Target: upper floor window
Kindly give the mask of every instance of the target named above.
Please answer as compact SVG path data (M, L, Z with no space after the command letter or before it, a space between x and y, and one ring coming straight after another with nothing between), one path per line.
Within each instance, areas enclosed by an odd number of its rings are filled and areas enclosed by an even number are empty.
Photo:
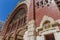
M17 13L13 19L14 20L15 20L21 16L26 13L26 9L22 8L21 8L18 13Z
M10 23L12 24L12 28L11 31L14 30L19 26L21 27L22 26L26 24L27 11L27 7L24 3L23 5L21 5L17 8L15 12L16 12L13 17ZM19 20L18 21L18 19L19 19ZM9 23L9 25L10 25L10 24Z

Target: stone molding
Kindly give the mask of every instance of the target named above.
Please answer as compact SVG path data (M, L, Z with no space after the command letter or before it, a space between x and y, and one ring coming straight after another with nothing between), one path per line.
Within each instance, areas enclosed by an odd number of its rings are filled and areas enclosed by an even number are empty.
M38 32L40 36L41 35L48 34L49 33L53 33L59 31L58 24L59 25L60 25L60 19L56 20L53 19L53 18L46 15L45 15L42 20L39 27L36 28L36 32ZM46 20L50 21L51 26L52 25L57 24L53 29L53 27L47 30L46 32L42 30L43 31L39 31L39 29L43 29L43 23L46 21L48 21Z

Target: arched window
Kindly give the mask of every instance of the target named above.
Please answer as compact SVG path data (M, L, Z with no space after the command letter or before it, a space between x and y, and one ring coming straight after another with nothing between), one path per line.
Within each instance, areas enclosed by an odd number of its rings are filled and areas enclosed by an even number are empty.
M14 36L13 38L14 33L13 33L9 36L8 40L14 40Z
M13 15L9 25L10 26L11 23L12 25L12 26L11 30L9 29L7 29L8 31L10 31L8 30L13 31L18 28L20 27L24 27L22 26L26 25L27 17L27 5L26 4L22 4L18 6L14 11L12 15ZM20 19L19 20L19 21L16 20ZM11 27L7 27L9 28ZM18 26L17 27L17 25L18 25Z
M19 31L21 32L18 32L16 36L16 40L23 40L23 37L24 31Z
M26 25L27 17L27 9L26 5L22 5L19 11L18 12L18 13L14 19L20 18L19 19L18 26L21 27L25 25ZM22 8L22 6L23 6L23 7Z
M17 13L13 19L14 20L15 20L26 13L26 9L25 8L21 8Z

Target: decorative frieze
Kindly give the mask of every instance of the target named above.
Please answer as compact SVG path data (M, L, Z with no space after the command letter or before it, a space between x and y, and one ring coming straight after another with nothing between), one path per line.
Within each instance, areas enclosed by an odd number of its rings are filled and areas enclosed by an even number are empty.
M36 30L39 34L39 35L43 35L53 33L59 31L58 25L60 25L60 19L59 19L55 21L54 20L52 17L49 17L45 15L42 20L40 24L40 28L39 26ZM50 27L49 28L49 26L50 26ZM47 28L46 29L46 27L47 27Z
M43 6L42 7L46 6L50 6L50 3L51 5L53 0L40 0L42 1L37 1L36 4L37 7Z

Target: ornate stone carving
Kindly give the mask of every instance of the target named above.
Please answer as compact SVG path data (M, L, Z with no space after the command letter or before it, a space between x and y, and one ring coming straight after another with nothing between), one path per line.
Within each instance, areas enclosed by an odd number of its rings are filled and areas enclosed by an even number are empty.
M54 32L59 31L58 25L60 25L60 19L56 20L56 21L51 17L45 15L42 20L39 27L35 30L38 32L40 33L38 34L45 34ZM41 29L42 29L42 30L41 31Z
M25 33L24 36L24 40L35 40L34 31L34 21L30 21L28 24L28 29Z

